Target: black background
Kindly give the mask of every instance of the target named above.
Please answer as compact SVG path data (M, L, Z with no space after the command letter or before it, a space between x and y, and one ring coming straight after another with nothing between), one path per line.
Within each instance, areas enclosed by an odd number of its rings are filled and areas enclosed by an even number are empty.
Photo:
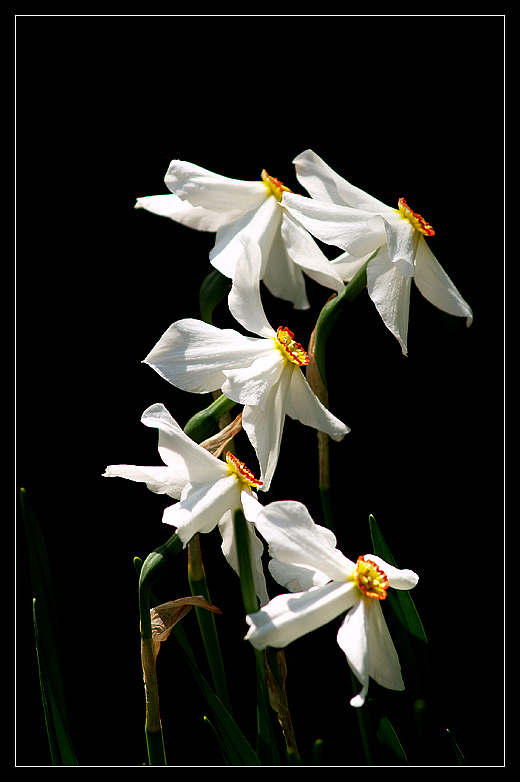
M160 521L167 499L149 493L143 485L100 477L108 463L159 464L155 433L139 423L146 406L162 401L181 425L210 400L175 390L141 361L173 320L198 316L198 288L211 267L206 259L215 239L133 207L137 197L167 193L163 180L171 158L183 159L237 179L258 180L263 168L298 192L292 159L309 147L349 181L391 206L401 196L437 230L429 245L475 314L472 327L436 309L412 286L407 358L364 292L354 302L327 345L330 409L353 430L342 443L330 445L338 547L351 559L371 550L367 516L374 514L399 565L421 575L413 596L430 641L434 706L473 766L502 764L503 560L503 18L458 16L24 17L17 17L17 155L16 488L25 487L46 538L60 613L72 736L80 765L137 766L146 761L134 555L143 558L172 534ZM301 751L306 763L314 738L326 739L324 765L361 763L347 663L335 640L338 621L287 648L288 690ZM172 640L158 657L162 715L170 765L220 765L221 755L202 717L207 711ZM248 736L254 736L254 683L237 578L221 557L218 531L201 539L212 601L224 611L218 622L235 706ZM50 764L38 686L24 537L17 535L16 668L17 765ZM315 432L287 419L279 465L270 492L260 500L300 499L320 523ZM329 291L308 282L312 311L303 314L262 292L272 326L288 325L305 344ZM164 601L189 594L183 554L178 569L160 585ZM204 667L194 612L182 621ZM223 303L215 312L215 325L235 327ZM256 469L243 434L237 445ZM329 259L341 251L323 246Z

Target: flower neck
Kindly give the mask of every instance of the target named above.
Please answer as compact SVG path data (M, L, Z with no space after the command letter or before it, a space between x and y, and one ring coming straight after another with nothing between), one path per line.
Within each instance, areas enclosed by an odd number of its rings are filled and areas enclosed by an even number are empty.
M436 233L430 224L419 214L412 211L407 204L404 198L399 198L398 203L398 209L396 211L400 213L403 219L407 219L411 224L414 229L427 236L432 236Z
M275 345L285 359L300 366L305 366L309 364L310 358L300 343L294 341L294 333L286 327L278 327L275 341Z
M380 600L385 600L387 595L387 591L389 584L387 576L381 568L371 560L361 556L357 559L356 569L351 577L357 584L362 593L367 597Z
M262 180L265 185L270 193L281 203L283 192L292 192L290 189L283 185L281 181L267 174L264 168L261 175Z

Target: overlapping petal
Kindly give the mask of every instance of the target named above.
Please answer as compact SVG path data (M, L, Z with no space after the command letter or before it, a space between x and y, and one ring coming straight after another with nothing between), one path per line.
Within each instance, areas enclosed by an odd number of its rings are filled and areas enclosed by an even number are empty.
M337 635L337 640L361 686L361 690L350 702L357 708L364 703L368 690L370 677L386 688L399 690L404 688L398 656L389 633L378 599L367 595L358 580L358 564L348 559L337 549L335 536L329 531L315 525L305 506L297 502L286 501L272 503L260 510L256 518L257 529L268 544L271 558L270 569L273 576L294 594L276 597L260 610L247 618L250 628L246 636L256 648L283 646L324 624L342 613L347 612ZM397 569L374 555L365 556L384 571L392 588L411 589L418 583L418 577L413 571Z
M352 582L331 582L323 586L316 587L303 592L278 595L274 598L258 612L247 616L246 620L250 627L246 637L255 648L262 649L268 646L280 648L326 624L351 607L356 599L356 589Z
M157 466L111 465L105 470L104 477L122 477L133 481L144 482L151 491L166 494L176 499L180 498L188 482L214 481L227 474L228 470L224 463L214 458L211 454L188 437L162 404L155 404L146 409L141 418L142 423L149 427L159 429L158 448L162 460L166 466Z
M307 150L295 158L293 162L296 168L296 175L299 181L315 200L339 204L343 203L348 206L370 212L379 213L389 209L386 205L371 196L348 182L327 165L318 155L311 150Z
M307 509L302 503L293 501L272 502L260 511L256 520L257 529L269 544L269 552L272 557L282 563L303 566L324 573L330 580L343 581L347 580L355 569L355 564L344 556L335 546L335 537L323 533L323 529L315 524Z
M229 212L233 210L244 212L258 208L269 195L269 190L261 180L255 181L247 181L231 178L214 173L200 166L181 160L172 160L164 180L169 190L175 195L195 206L199 206L219 212Z
M163 515L163 522L175 527L178 536L185 545L190 541L194 534L211 532L218 524L225 513L230 510L240 506L240 483L235 475L229 473L226 468L226 474L217 480L198 484L188 484L180 502L165 509Z
M262 506L247 488L241 490L240 498L247 524L247 528L249 535L249 544L251 556L253 578L257 595L262 607L269 601L263 568L262 559L264 548L263 544L256 534L255 519ZM238 558L235 542L233 511L228 511L219 522L219 528L222 538L222 551L227 561L233 568L237 574L239 573Z
M381 248L377 254L367 265L367 285L368 293L382 319L386 326L400 343L403 354L407 355L407 340L409 317L409 310L411 283L411 278L403 276L396 265L392 264L388 256L387 248Z
M406 211L389 207L355 187L338 175L311 150L307 150L294 160L298 178L313 198L307 198L290 193L283 193L282 204L314 237L347 251L332 263L344 281L350 280L363 263L368 260L367 272L369 293L386 325L400 343L403 353L407 354L407 338L410 286L397 275L409 280L414 278L419 289L431 303L450 314L466 317L467 325L471 325L473 313L429 249L422 231L418 230L413 212L409 220ZM385 267L385 261L394 266L395 273ZM377 255L370 260L370 254L378 250Z
M187 391L198 393L210 392L220 389L226 378L222 370L251 365L256 358L268 354L272 349L272 341L246 337L231 329L219 329L202 321L189 318L173 323L162 336L144 361L163 377L177 387Z
M194 206L190 203L172 194L166 194L139 198L136 200L135 208L141 208L154 214L165 217L194 229L210 232L216 232L223 225L235 220L241 214L236 210L227 213L213 211L200 206Z
M371 225L368 221L373 217L372 213L346 206L333 203L321 202L291 193L283 193L282 204L311 234L327 244L335 246L347 251L352 255L360 257L373 252L381 246L386 240L385 226L374 221ZM373 230L370 225L374 226Z
M279 231L282 214L280 206L275 197L271 196L264 200L257 209L242 213L230 222L219 227L216 237L216 243L209 256L212 265L224 275L234 279L236 266L243 252L241 239L246 236L257 242L261 249L260 265L258 271L259 279L263 278L267 267L272 245Z
M242 417L242 426L255 450L261 470L262 489L266 491L269 489L278 461L285 419L285 401L290 378L287 371L289 366L286 364L277 382L272 385L265 399L263 408L257 405L246 405L243 410Z

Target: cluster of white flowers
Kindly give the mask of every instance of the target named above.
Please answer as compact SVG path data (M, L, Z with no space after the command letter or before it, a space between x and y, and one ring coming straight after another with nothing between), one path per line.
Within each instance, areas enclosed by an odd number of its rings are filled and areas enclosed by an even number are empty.
M274 296L290 301L296 309L308 309L304 274L338 294L367 261L367 290L379 313L406 353L411 279L430 303L471 323L472 313L431 252L424 238L434 233L430 225L401 198L394 210L351 185L309 150L295 158L296 176L311 197L298 196L263 170L259 182L230 179L184 161L172 160L164 181L172 193L137 199L137 206L199 230L216 232L216 242L209 259L214 267L230 279L229 310L239 325L253 337L191 318L172 323L144 361L175 387L195 393L219 392L242 407L242 426L257 455L260 471L259 479L229 451L223 461L189 438L161 403L150 406L142 416L143 424L159 429L159 454L165 466L111 465L104 474L144 482L152 491L166 494L178 501L164 511L163 521L173 526L185 546L197 532L208 532L219 526L226 560L237 570L232 513L242 507L249 527L256 590L261 610L246 617L249 628L246 637L256 648L282 647L346 612L336 638L362 688L350 703L361 706L367 694L369 677L389 689L404 689L399 662L380 605L390 588L411 590L419 579L413 571L396 569L372 554L350 561L337 548L333 532L314 523L304 505L291 500L261 505L257 491L268 491L277 465L286 414L340 442L350 429L319 401L302 371L310 359L288 327L273 328L266 318L261 299L261 281ZM269 599L262 564L263 545L257 531L269 547L269 569L275 581L290 591ZM328 260L312 237L343 250L335 260Z

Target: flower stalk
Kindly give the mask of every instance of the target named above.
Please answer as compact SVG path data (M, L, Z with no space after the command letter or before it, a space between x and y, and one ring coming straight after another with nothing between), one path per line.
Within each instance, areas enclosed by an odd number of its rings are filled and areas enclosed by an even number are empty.
M151 589L153 585L169 566L171 557L182 550L182 544L176 533L162 546L150 553L144 562L140 572L139 583L139 609L141 628L141 658L145 688L146 708L145 734L149 761L150 765L166 765L166 760L161 722L160 720L158 688L156 670L156 657L154 653L152 635L152 627L150 613L150 601Z
M339 319L344 304L353 300L366 286L367 281L366 272L368 260L354 276L341 294L337 295L333 294L322 308L315 327L311 335L308 349L309 361L306 372L306 378L311 388L321 403L328 409L329 404L325 370L325 347L327 339ZM334 530L330 480L329 437L327 433L318 430L318 483L325 524L329 529Z
M229 713L232 714L231 701L226 681L226 676L214 615L209 612L196 607L195 610L216 694ZM195 534L188 545L188 578L192 595L201 595L209 604L211 602L202 560L199 534Z
M257 752L263 765L280 765L272 724L266 668L263 650L254 649L255 656L257 683ZM259 610L259 602L256 594L251 565L251 556L246 519L241 509L237 509L234 514L234 529L238 560L241 593L244 607L246 614L253 613Z

